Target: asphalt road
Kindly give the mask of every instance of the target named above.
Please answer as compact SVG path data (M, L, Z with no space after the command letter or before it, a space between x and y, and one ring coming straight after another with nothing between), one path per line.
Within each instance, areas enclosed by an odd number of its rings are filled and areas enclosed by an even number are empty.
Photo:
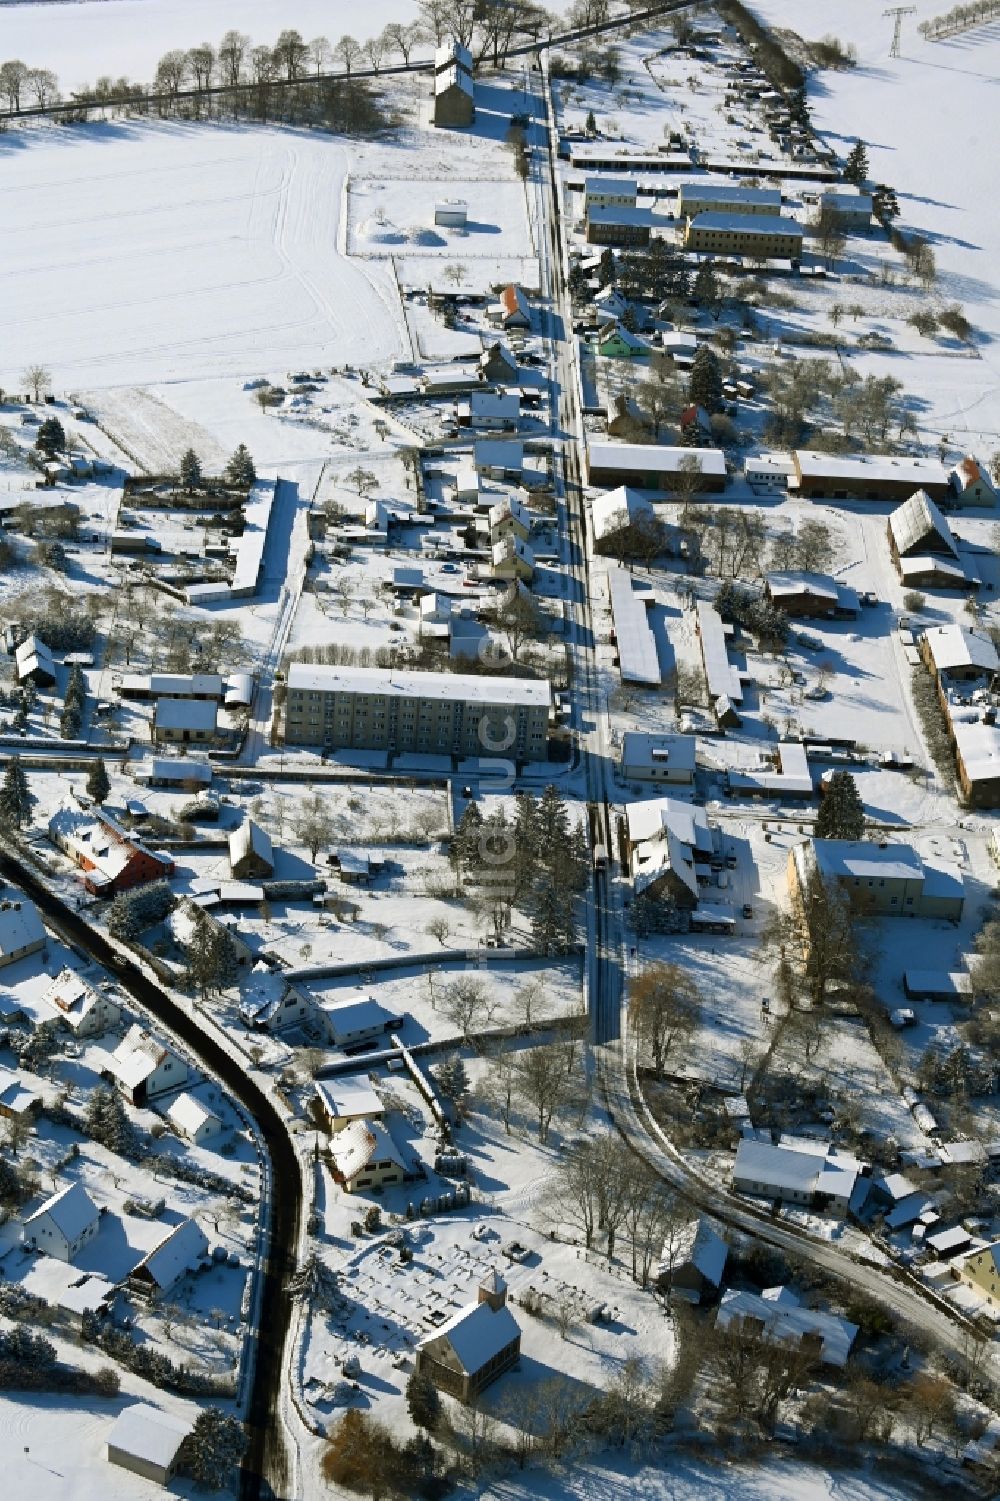
M246 1419L251 1442L240 1473L240 1501L291 1500L288 1483L288 1462L280 1423L276 1422L282 1379L282 1353L291 1310L291 1298L285 1287L294 1265L294 1252L302 1206L301 1179L295 1150L282 1118L269 1097L214 1038L134 962L123 957L107 938L45 886L35 871L9 851L0 851L0 875L22 887L44 915L47 925L78 950L82 950L114 974L120 985L153 1017L164 1024L212 1074L216 1075L256 1122L270 1158L269 1236L259 1302L258 1345Z

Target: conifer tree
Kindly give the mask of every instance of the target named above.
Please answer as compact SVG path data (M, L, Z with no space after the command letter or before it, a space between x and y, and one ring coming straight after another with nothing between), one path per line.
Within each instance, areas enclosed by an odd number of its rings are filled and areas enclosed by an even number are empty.
M868 179L869 165L867 151L864 143L857 139L848 156L844 169L844 177L846 181L860 188Z
M226 471L226 478L233 485L248 488L256 482L256 472L253 459L245 444L240 443L235 450L228 463Z
M722 403L722 377L717 357L712 349L706 345L699 345L693 361L689 382L689 395L692 402L705 408L710 414L719 410Z
M86 781L86 789L89 796L100 806L105 802L110 792L110 782L105 762L101 757L91 764Z
M406 1391L406 1399L411 1419L415 1426L431 1432L435 1430L440 1420L442 1403L438 1391L428 1376L414 1371L407 1382Z
M826 787L815 826L816 837L826 839L859 840L863 838L865 825L864 807L853 776L847 771L835 771Z
M188 494L192 493L202 480L202 469L200 460L192 448L188 448L181 458L179 471L181 483Z
M18 756L13 756L7 764L0 790L0 827L8 829L20 829L30 818L32 804L34 800L29 790L27 779Z
M242 1424L236 1419L216 1407L208 1407L201 1411L190 1434L184 1440L179 1450L178 1465L181 1470L192 1477L199 1486L209 1490L220 1490L228 1488L236 1467L241 1461L248 1443Z

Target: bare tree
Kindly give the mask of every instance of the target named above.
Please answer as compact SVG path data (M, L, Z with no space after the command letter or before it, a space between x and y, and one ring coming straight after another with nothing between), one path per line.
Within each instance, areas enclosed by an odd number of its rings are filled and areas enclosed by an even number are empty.
M36 403L40 401L42 394L51 388L52 380L49 370L41 364L28 365L22 375L23 383L31 390L33 399Z
M535 1112L539 1143L547 1142L553 1118L577 1093L577 1083L573 1074L567 1071L565 1049L556 1043L529 1049L519 1058L516 1075L518 1097Z
M441 990L438 1008L446 1020L460 1029L464 1042L474 1046L474 1033L491 1022L497 1003L489 998L483 984L474 978L461 976Z
M695 981L677 965L660 963L646 968L632 984L629 1002L629 1015L641 1045L650 1051L656 1075L663 1077L668 1060L689 1040L697 1026L701 1010L702 998Z
M353 66L359 59L361 55L361 49L355 38L348 34L344 34L334 46L334 55L343 65L346 72L350 74Z
M303 801L293 821L292 828L296 838L309 849L311 859L315 862L320 847L328 845L333 841L335 826L327 797L317 789Z

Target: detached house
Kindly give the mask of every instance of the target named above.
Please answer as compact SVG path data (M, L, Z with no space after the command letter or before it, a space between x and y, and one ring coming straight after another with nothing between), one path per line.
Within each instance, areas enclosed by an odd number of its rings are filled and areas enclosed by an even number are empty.
M405 1166L396 1145L387 1130L375 1120L358 1119L352 1122L332 1137L330 1147L333 1176L348 1193L356 1193L364 1189L378 1188L403 1182L405 1174Z
M77 1037L100 1036L119 1024L122 1010L115 1002L95 988L82 976L68 967L64 967L43 994L41 999L44 1005L50 1007L59 1023Z
M170 1291L183 1276L196 1270L208 1253L208 1241L200 1226L191 1218L173 1227L154 1249L134 1269L128 1277L129 1291L152 1300Z
M108 897L146 883L172 877L175 863L138 840L109 815L98 810L85 811L65 804L54 813L48 825L49 839L83 871L83 885L94 895Z
M15 651L15 667L18 683L31 682L37 687L50 687L56 682L56 672L51 650L39 637L31 635Z
M100 1222L99 1211L81 1183L72 1184L53 1195L25 1220L23 1230L24 1243L64 1262L72 1262L78 1253L96 1236Z
M110 1056L107 1066L119 1089L134 1105L141 1106L159 1095L178 1090L189 1078L188 1064L166 1046L136 1023L131 1027L123 1040Z
M529 545L513 536L509 536L493 545L491 555L491 573L494 578L508 580L519 580L525 583L530 583L534 577L535 571L534 553Z
M320 1027L323 1023L319 1010L311 996L292 985L278 972L270 970L262 964L257 964L242 985L239 1009L240 1018L247 1027L276 1033L290 1027L301 1026L314 1018Z
M480 356L479 371L486 381L501 383L512 383L518 379L519 369L516 357L501 341L495 341Z
M44 949L47 941L47 935L37 910L32 902L25 896L16 901L0 900L0 968L5 967Z
M218 706L215 700L161 698L156 701L153 729L153 739L155 743L210 743L216 739Z
M490 310L491 320L496 324L508 329L531 329L531 310L525 294L518 285L509 284L501 290L498 306Z

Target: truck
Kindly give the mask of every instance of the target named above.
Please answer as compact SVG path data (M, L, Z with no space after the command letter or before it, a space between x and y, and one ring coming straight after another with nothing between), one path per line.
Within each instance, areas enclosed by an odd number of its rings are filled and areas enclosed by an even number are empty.
M595 871L606 870L608 865L608 853L605 845L598 843L593 847L593 863Z

